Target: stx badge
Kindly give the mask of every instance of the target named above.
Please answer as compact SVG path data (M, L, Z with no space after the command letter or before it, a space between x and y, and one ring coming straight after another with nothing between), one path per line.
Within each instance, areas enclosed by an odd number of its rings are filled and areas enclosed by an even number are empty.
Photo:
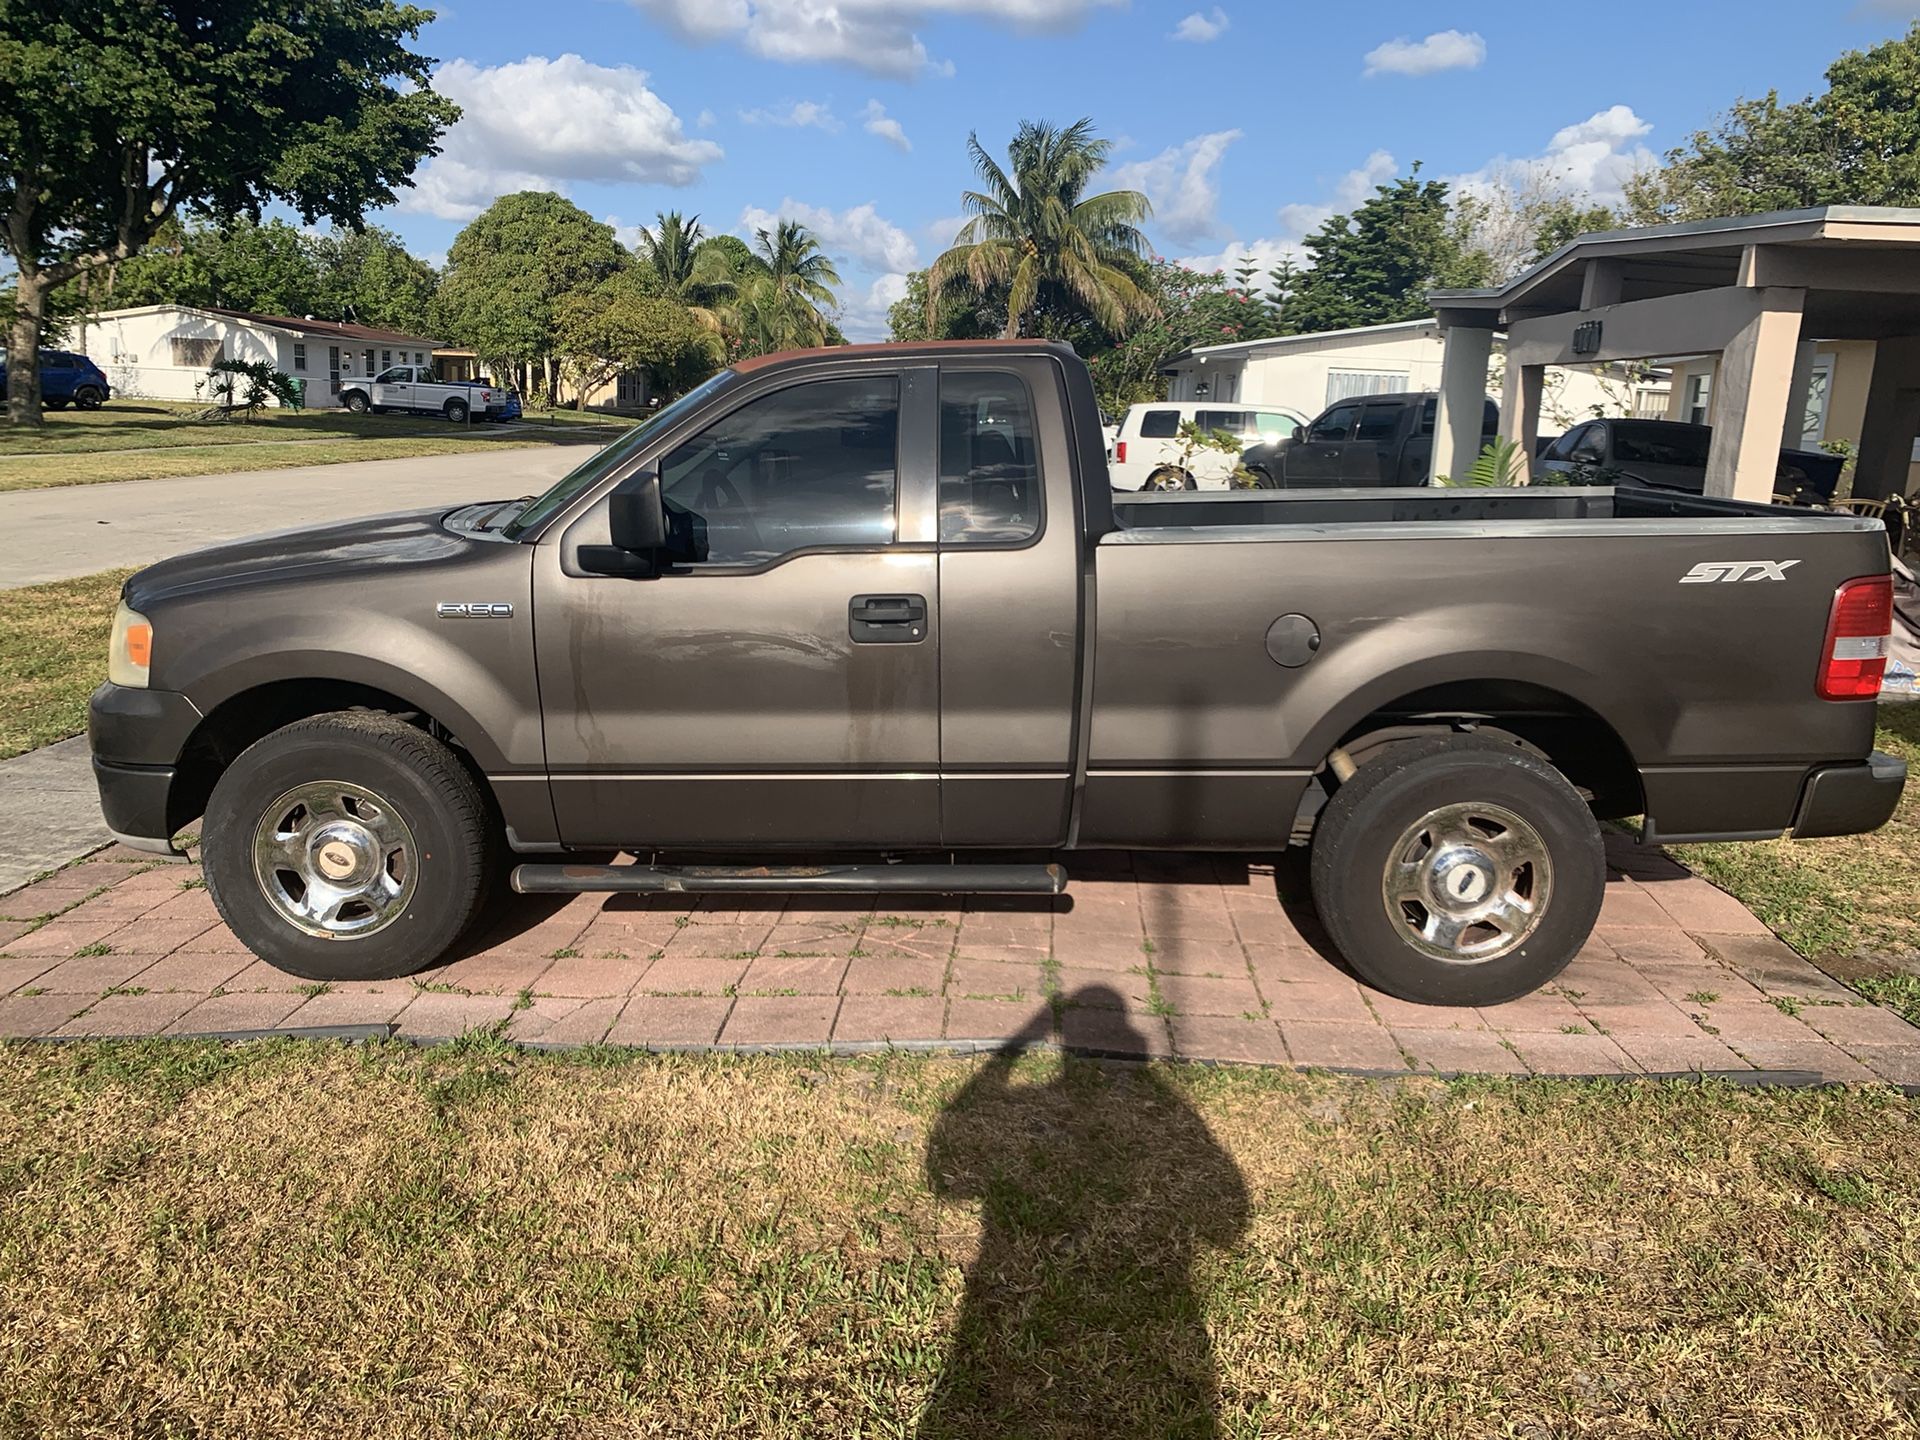
M1775 561L1701 562L1680 578L1679 584L1725 583L1784 580L1786 570L1802 562L1798 560Z

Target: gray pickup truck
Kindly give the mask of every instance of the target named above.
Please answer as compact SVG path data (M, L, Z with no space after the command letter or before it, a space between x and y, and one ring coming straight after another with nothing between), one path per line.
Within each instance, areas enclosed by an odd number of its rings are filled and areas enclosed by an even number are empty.
M1890 623L1889 558L1878 523L1644 490L1327 490L1115 497L1088 370L1066 346L1036 341L845 347L738 363L669 406L536 498L402 514L239 541L152 566L127 582L90 731L103 808L122 840L158 851L198 816L211 895L241 940L277 967L313 978L395 977L448 953L508 876L518 891L1057 892L1074 851L1100 846L1265 852L1308 840L1313 898L1334 943L1364 978L1416 1001L1482 1005L1530 991L1565 966L1596 923L1605 875L1598 819L1643 814L1648 840L1833 835L1877 828L1896 806L1905 770L1872 750L1875 696Z

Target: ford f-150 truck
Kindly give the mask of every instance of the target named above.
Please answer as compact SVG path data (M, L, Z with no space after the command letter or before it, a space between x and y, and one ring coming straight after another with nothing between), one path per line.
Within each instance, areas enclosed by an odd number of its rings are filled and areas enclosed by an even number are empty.
M1890 627L1889 557L1877 522L1640 489L1253 491L1115 497L1109 487L1094 389L1071 348L1036 341L845 347L744 361L678 399L536 498L401 514L235 542L152 566L127 581L90 727L106 820L128 844L158 850L199 815L208 885L223 917L256 954L303 977L388 977L419 969L455 946L507 872L519 891L1058 891L1074 851L1095 846L1268 851L1306 840L1314 899L1333 941L1365 979L1412 1000L1482 1005L1527 992L1566 965L1596 922L1605 876L1599 818L1641 815L1647 840L1820 836L1874 829L1896 806L1905 769L1872 749L1875 697ZM604 851L637 853L641 863L590 863Z

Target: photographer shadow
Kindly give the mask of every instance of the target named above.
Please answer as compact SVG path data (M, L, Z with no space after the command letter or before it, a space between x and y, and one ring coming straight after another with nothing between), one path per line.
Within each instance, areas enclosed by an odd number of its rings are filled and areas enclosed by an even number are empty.
M1026 1032L996 1053L941 1111L927 1145L927 1176L935 1195L980 1202L982 1235L945 1360L918 1429L923 1440L996 1435L1210 1437L1218 1433L1219 1388L1214 1355L1193 1273L1202 1245L1231 1246L1247 1227L1245 1180L1199 1114L1160 1070L1145 1065L1106 1066L1067 1056L1044 1081L1018 1073L1022 1056L1051 1033L1051 1011L1041 1011ZM1068 997L1066 1004L1119 1009L1119 996L1096 985Z

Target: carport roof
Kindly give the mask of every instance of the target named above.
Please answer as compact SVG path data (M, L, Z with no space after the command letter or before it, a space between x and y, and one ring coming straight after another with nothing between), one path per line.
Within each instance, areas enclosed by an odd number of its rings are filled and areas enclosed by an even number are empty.
M1920 209L1831 205L1817 208L1594 233L1577 237L1505 285L1490 288L1434 290L1427 297L1444 320L1488 323L1488 317L1507 320L1582 310L1587 269L1596 261L1618 262L1620 303L1738 285L1778 285L1807 289L1807 332L1827 338L1868 338L1915 333L1920 319Z

